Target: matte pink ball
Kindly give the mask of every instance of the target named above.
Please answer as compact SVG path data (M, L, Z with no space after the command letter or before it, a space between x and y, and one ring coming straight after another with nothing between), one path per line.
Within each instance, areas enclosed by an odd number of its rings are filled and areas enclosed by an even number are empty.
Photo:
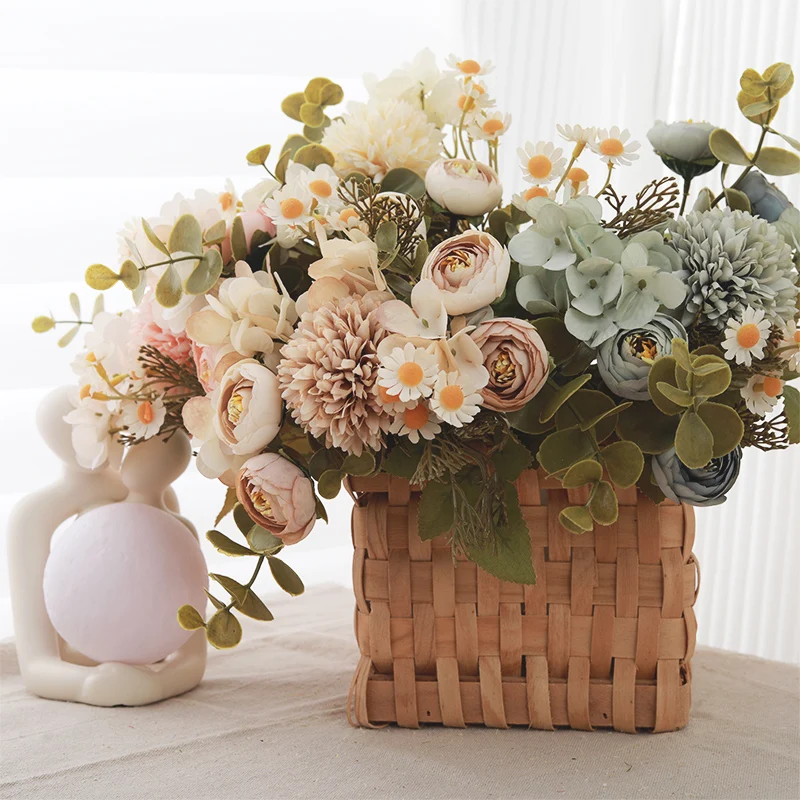
M204 589L207 585L206 565L198 542L186 527L172 515L151 506L135 503L116 503L96 508L79 517L57 541L46 563L43 586L46 607L54 628L65 641L79 652L98 662L114 661L135 664L150 664L161 660L182 646L191 634L180 627L176 618L177 610L187 602L202 612L207 604Z

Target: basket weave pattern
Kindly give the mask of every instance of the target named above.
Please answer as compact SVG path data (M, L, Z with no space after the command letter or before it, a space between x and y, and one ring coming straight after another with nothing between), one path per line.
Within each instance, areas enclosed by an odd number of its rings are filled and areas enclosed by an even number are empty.
M418 493L404 480L387 476L351 479L350 488L356 500L352 520L356 606L355 630L361 656L351 687L348 710L351 723L364 726L392 723L413 728L426 721L457 727L475 723L500 728L520 724L540 729L612 727L621 731L651 730L658 732L679 729L687 723L691 701L691 658L695 649L696 621L693 610L699 573L691 550L694 538L693 508L667 503L657 506L634 489L619 491L619 522L578 537L563 530L557 521L560 510L569 503L586 502L585 489L564 491L558 482L529 470L517 482L522 510L530 532L537 586L504 583L462 558L454 559L446 536L423 542L417 534Z

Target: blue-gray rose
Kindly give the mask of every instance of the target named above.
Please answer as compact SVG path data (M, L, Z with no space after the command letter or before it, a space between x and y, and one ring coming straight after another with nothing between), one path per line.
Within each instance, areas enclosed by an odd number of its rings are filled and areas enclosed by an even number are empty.
M664 314L656 314L652 321L638 328L620 331L614 336L601 344L597 353L597 363L602 378L609 389L618 396L632 400L649 400L649 395L647 385L648 375L653 362L658 356L669 355L672 351L672 340L676 338L687 339L687 334L680 322Z
M681 502L695 506L712 506L722 504L726 499L726 495L738 478L742 452L741 446L719 458L715 458L705 467L698 469L689 469L678 458L674 448L652 458L652 469L654 480L666 497L676 502Z
M747 174L738 187L750 200L752 212L768 222L772 223L778 220L783 211L792 206L791 202L776 185L768 181L762 173L757 170L752 170Z

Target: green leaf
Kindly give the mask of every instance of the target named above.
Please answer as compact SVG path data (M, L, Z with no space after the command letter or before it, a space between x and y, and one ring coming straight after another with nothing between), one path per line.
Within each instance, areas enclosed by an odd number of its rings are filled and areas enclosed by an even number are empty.
M39 333L43 333L52 330L55 326L55 322L53 318L48 316L37 316L32 322L31 326L34 332Z
M329 470L334 470L338 471L343 462L341 455L338 451L322 448L315 452L309 461L309 470L313 478L318 481L323 474Z
M398 230L396 222L388 220L381 223L375 232L374 241L380 251L388 253L392 253L396 249L397 245Z
M557 389L543 409L540 415L540 422L546 422L553 417L558 410L565 402L591 379L591 374L583 374Z
M324 111L321 106L315 103L304 102L300 107L299 112L301 120L305 126L312 128L318 128L323 124L325 117Z
M454 504L451 484L429 481L425 486L421 494L418 509L418 533L423 542L448 532L452 529L454 518Z
M93 264L88 267L85 274L85 281L90 288L99 291L104 291L112 287L119 280L119 276L106 266L101 264Z
M391 449L382 464L383 470L392 475L410 480L413 476L416 470L423 451L422 447L415 448L408 452L403 448L410 446L405 444L402 447L398 445Z
M532 465L533 456L526 446L510 435L502 448L495 453L492 459L497 473L506 481L513 482L527 469Z
M170 254L167 245L159 239L148 222L145 218L141 218L141 223L144 233L152 245L165 255L169 256Z
M791 175L800 172L800 156L793 152L782 148L772 147L763 147L760 152L756 161L756 166L763 172L770 175L779 176Z
M699 356L695 361L695 373L693 383L693 395L697 397L716 397L726 391L730 384L732 376L731 369L725 362L713 355Z
M240 216L235 216L231 226L231 247L234 259L237 261L242 261L246 260L248 254L247 239L242 219Z
M256 166L263 166L266 162L271 151L271 145L265 144L249 151L246 156L246 160L248 164Z
M185 630L193 631L205 627L205 622L203 616L192 606L187 604L180 607L177 613L177 619L180 626Z
M70 306L77 319L80 319L80 300L77 294L73 292L69 296L69 300Z
M796 150L800 151L800 141L788 135L771 129L772 133L780 137Z
M561 364L575 355L581 342L570 334L561 317L538 317L532 324L544 342L548 353L556 365Z
M219 525L222 519L235 508L237 501L236 490L232 487L227 487L224 502L214 521L215 526Z
M328 469L320 477L318 481L318 493L325 499L334 499L340 491L343 474L340 470Z
M713 130L709 138L709 146L712 152L717 159L725 163L743 166L748 166L750 162L749 156L745 150L735 137L727 131L721 128Z
M139 269L134 261L128 259L123 262L120 268L119 278L127 289L133 291L138 287L142 277Z
M563 487L568 489L595 483L601 479L603 474L603 468L595 459L586 459L571 466L563 477L561 481Z
M303 95L306 101L307 102L317 104L321 102L322 97L322 93L325 87L331 83L330 79L323 77L316 77L309 80L304 90Z
M697 409L697 413L712 433L713 441L713 457L718 458L734 450L741 442L744 432L744 424L738 413L729 406L709 401L701 404Z
M535 397L519 411L507 414L507 419L512 428L525 433L534 434L544 433L554 427L555 421L551 420L545 423L540 422L540 416L545 406L555 394L555 389L546 383Z
M654 482L652 468L652 459L647 459L641 476L637 484L637 489L650 499L656 504L659 504L665 500L665 495L661 490Z
M300 107L306 102L306 98L303 92L298 92L285 97L281 104L281 109L284 114L297 121L302 121L300 114Z
M178 305L182 296L182 286L180 277L173 264L169 264L165 271L156 284L155 297L158 303L165 308L172 308Z
M203 238L205 245L217 244L223 241L227 234L227 226L224 219L220 219L204 231Z
M672 351L671 353L677 364L687 372L691 373L693 369L687 341L679 337L674 337L671 344Z
M425 184L423 179L415 172L409 169L403 167L390 169L386 174L380 184L381 191L392 191L407 194L417 199L422 198L425 194Z
M242 639L242 630L240 622L230 611L223 608L217 611L206 624L206 635L209 643L217 649L227 649L235 647Z
M596 439L601 443L613 433L616 423L615 416L619 410L612 399L602 392L595 390L581 389L572 396L557 412L555 418L556 425L559 430L577 426L583 431L587 431L593 428ZM627 407L623 403L622 408Z
M214 573L210 573L209 577L218 583L226 590L233 600L239 602L243 601L249 589L234 579L224 575Z
M474 546L469 549L469 559L490 574L504 581L517 584L531 585L536 583L536 574L532 563L530 535L521 511L517 491L513 484L505 483L505 507L507 511L508 520L506 524L497 528L497 534L494 540L482 546Z
M621 414L617 426L617 432L620 438L634 442L645 454L661 454L673 446L679 420L677 416L669 416L661 413L652 402L644 402L634 402L633 406Z
M569 467L577 462L590 458L595 454L594 446L589 435L575 428L552 432L542 443L538 452L538 459L540 464L548 473L553 474Z
M274 618L270 611L258 595L250 587L242 602L236 602L235 607L242 613L251 618L261 621L272 621Z
M95 299L91 316L92 321L100 313L104 312L104 297L102 294L98 294Z
M671 401L659 390L658 384L665 382L677 388L676 373L677 361L671 356L662 356L655 360L648 374L648 391L656 407L663 413L669 415L675 415L683 412L683 407Z
M276 582L284 591L293 596L300 596L304 591L304 585L301 579L290 566L280 559L271 555L268 559L271 572Z
M80 325L76 325L71 329L59 339L57 343L58 347L63 348L69 345L77 335L80 329Z
M206 533L206 537L211 544L220 552L230 556L251 556L256 555L252 550L232 540L228 537L220 532L215 530L211 530Z
M790 443L800 443L800 393L794 386L785 385L783 388L784 412L787 418L788 424L788 438Z
M208 589L204 589L204 591L209 600L216 609L220 609L224 608L226 604L217 598L208 591Z
M579 535L593 530L594 524L590 513L586 507L582 506L568 506L559 513L559 522L568 532Z
M366 476L372 474L376 468L376 460L374 454L368 450L364 450L360 456L356 456L352 454L346 456L341 467L341 471L349 475L358 476Z
M302 164L312 170L323 163L333 167L335 160L333 153L327 148L320 144L312 143L304 146L295 152L293 162Z
M246 535L255 524L248 514L244 506L239 504L238 504L233 507L233 515L234 521L237 527L242 534Z
M317 518L322 520L326 523L330 522L329 521L327 512L323 504L319 498L315 496L315 513Z
M601 481L597 486L588 504L588 509L591 516L598 524L607 526L612 524L618 520L618 500L615 492L611 484L606 481Z
M202 229L197 219L192 214L184 214L177 219L169 235L167 246L171 253L182 252L197 255L202 255Z
M509 212L503 209L495 209L489 214L488 221L489 232L503 245L508 241L508 237L506 229L506 225L513 225L512 217Z
M681 462L691 469L698 469L707 465L713 457L713 437L712 432L700 416L694 411L685 411L676 430L675 445L677 455Z
M750 200L744 192L733 188L726 188L724 191L724 196L728 206L732 210L739 210L751 213L751 205Z
M185 286L186 292L191 295L200 295L209 292L215 285L222 274L223 266L222 257L217 249L211 248L206 251L188 278Z
M666 382L657 382L657 388L660 393L670 401L676 405L687 408L693 405L693 397L688 391L680 389Z
M331 82L324 86L320 94L319 104L325 106L338 105L344 100L344 93L342 87L335 83Z
M636 484L642 473L644 466L644 456L638 445L633 442L623 440L611 444L601 450L601 457L611 480L615 485L621 488L629 488Z
M261 555L273 555L283 549L283 543L281 539L269 531L255 524L246 534L246 538L250 547L250 549Z

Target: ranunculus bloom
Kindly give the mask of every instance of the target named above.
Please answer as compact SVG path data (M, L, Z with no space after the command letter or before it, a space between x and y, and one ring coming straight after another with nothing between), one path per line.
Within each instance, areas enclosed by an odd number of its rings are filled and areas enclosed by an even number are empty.
M273 222L259 208L251 210L245 211L239 215L242 222L245 235L248 253L251 251L252 239L256 231L261 231L267 233L271 239L276 235L276 228ZM231 226L229 226L226 236L221 245L221 251L224 263L229 263L232 258L232 251L230 239L231 231Z
M760 171L752 170L741 182L738 187L748 198L751 204L752 213L757 215L771 223L776 222L784 211L792 206L787 196L774 184L768 181Z
M484 357L484 365L489 373L489 382L482 391L485 406L503 412L512 412L521 409L540 391L546 381L549 371L549 356L544 343L533 325L525 321L513 318L497 318L480 324L472 334L473 339L479 347Z
M506 249L490 234L473 229L446 240L435 247L430 253L421 271L421 279L430 279L440 291L445 308L449 315L469 314L491 304L503 294L510 271L510 258Z
M298 542L308 535L316 522L316 503L312 483L296 465L276 453L265 453L249 459L239 472L236 483L237 498L253 521L279 538L288 545Z
M663 453L653 456L651 463L654 480L665 496L673 501L704 507L718 505L726 501L726 495L730 490L738 477L742 453L740 446L720 458L714 458L707 466L697 469L690 469L678 459L675 448L671 448Z
M272 441L280 429L282 414L282 404L278 380L275 374L254 359L245 359L232 365L222 377L215 399L214 427L218 437L237 455L246 455L257 453Z
M659 155L685 162L695 162L707 159L715 159L709 145L709 138L716 126L705 122L680 122L668 123L658 120L647 134L648 139L653 148Z
M425 182L427 194L438 204L454 214L465 216L482 216L497 206L502 196L502 187L497 174L493 169L484 164L466 159L446 159L442 158L433 163L426 173Z
M155 302L154 294L148 294L142 302L135 310L132 319L130 334L133 340L153 347L159 352L179 364L184 364L191 359L192 343L184 332L175 332L161 327L155 320L153 312L153 306Z

